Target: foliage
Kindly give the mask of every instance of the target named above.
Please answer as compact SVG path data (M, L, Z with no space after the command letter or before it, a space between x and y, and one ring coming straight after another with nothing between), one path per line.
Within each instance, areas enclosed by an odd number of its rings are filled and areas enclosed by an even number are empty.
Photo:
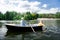
M24 17L25 20L33 20L39 18L60 18L60 12L56 12L56 14L48 13L50 14L45 14L41 13L43 14L32 13L28 12L24 13L18 13L14 11L9 12L8 10L5 14L0 12L0 20L20 20L22 16L23 17Z
M57 12L56 14L56 18L60 18L60 12Z
M8 12L8 10L5 14L5 20L13 20L14 18L15 16L16 18L17 12L12 11L14 12Z
M37 19L38 15L39 14L27 12L26 13L24 16L24 19L27 20L32 20Z
M30 12L26 12L25 16L24 14L24 19L27 20L31 20L32 18L32 16Z
M2 20L3 19L3 15L0 11L0 20Z
M13 19L16 20L20 20L22 16L20 13L16 15Z

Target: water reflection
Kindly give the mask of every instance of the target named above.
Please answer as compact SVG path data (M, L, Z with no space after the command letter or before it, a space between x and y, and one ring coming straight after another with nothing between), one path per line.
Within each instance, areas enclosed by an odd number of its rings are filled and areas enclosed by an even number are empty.
M0 39L4 39L7 31L7 30L4 26L0 28Z
M60 20L56 20L56 24L58 28L60 25Z
M37 31L37 34L36 34L32 32L24 32L26 33L17 32L7 31L6 36L5 34L6 38L4 39L9 39L14 40L12 39L19 40L26 40L37 39L39 38L39 40L42 36L42 32L38 33Z
M0 22L0 26L1 28L3 23L1 22Z

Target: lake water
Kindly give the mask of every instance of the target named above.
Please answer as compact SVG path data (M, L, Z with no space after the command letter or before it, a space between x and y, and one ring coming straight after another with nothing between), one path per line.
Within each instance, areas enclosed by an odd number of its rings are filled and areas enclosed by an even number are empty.
M3 25L7 22L0 22L0 40L60 40L60 20L43 20L43 21L45 25L46 28L47 26L47 30L46 31L42 31L41 33L41 31L37 32L37 34L33 32L19 33L21 32L9 32L5 25Z

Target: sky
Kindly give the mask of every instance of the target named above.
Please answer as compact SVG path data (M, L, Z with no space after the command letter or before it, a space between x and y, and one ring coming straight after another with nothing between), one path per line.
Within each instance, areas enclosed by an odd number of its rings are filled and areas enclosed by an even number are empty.
M31 12L44 13L53 13L60 12L60 0L0 0L0 12L5 13L7 11L14 11L23 13L24 12L30 11Z

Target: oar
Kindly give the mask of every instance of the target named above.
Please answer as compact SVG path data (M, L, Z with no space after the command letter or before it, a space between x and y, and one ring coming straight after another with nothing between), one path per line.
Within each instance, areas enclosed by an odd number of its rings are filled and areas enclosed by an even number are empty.
M36 33L32 26L31 27L32 31L35 33Z
M32 31L35 33L36 33L33 27L31 26Z

